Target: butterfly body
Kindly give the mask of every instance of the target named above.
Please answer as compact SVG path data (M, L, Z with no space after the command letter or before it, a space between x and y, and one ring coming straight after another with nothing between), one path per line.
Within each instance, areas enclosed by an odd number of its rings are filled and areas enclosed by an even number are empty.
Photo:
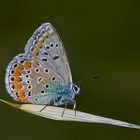
M69 103L74 103L74 99L75 95L79 93L80 88L73 84L69 64L65 50L63 46L60 38L54 27L49 23L44 23L37 29L29 40L25 48L25 53L19 55L14 58L13 59L8 66L6 72L5 83L6 81L6 88L8 92L15 100L26 103L40 104L51 105L49 104L56 105L61 105Z

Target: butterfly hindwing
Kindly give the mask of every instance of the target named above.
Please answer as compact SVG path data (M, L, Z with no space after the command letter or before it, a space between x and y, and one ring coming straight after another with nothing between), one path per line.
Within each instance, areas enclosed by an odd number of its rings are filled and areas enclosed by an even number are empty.
M19 55L12 60L7 69L6 78L6 86L8 91L12 97L16 100L23 102L27 102L39 104L47 104L51 103L51 101L55 100L55 97L57 97L57 92L62 92L64 89L64 83L62 78L54 71L49 67L45 67L47 66L39 60L26 58L24 55L24 54L20 55Z

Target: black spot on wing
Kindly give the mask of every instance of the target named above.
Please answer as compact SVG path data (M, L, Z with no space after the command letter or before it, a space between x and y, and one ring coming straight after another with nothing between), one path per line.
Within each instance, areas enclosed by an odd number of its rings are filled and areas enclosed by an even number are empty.
M54 56L53 59L54 60L58 59L60 57L58 56Z

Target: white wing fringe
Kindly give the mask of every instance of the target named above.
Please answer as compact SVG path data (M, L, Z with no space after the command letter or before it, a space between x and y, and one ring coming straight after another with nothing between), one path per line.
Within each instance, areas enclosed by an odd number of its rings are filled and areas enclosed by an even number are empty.
M70 109L66 109L64 113L63 117L61 117L62 113L64 109L65 108L59 107L47 106L44 110L40 112L40 111L44 106L45 105L28 104L21 104L21 105L13 103L8 102L4 100L0 99L0 101L5 103L9 105L24 111L35 115L50 119L54 120L65 121L73 121L82 122L95 123L99 123L113 125L125 127L131 128L140 129L140 125L136 125L131 123L129 123L122 121L117 120L103 117L86 113L78 111L76 111L76 115L75 116L75 111Z

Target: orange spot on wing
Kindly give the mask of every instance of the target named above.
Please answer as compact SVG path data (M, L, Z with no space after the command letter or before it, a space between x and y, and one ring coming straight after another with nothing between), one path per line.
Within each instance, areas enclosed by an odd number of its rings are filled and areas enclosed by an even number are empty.
M38 49L42 48L42 43L38 42L40 43L37 43L36 48L40 48Z
M31 66L31 62L27 60L24 62L24 66L28 68L32 67Z
M22 86L20 85L15 83L14 85L14 89L17 91L21 90Z
M32 53L33 53L34 56L37 56L39 53L37 49L34 49Z
M26 92L23 91L19 92L18 96L19 94L18 98L23 101L24 100L26 100L25 93Z
M19 64L16 68L16 71L19 71L24 69L24 67L23 66Z
M16 76L15 78L14 76L14 82L21 82L23 80L21 78Z
M20 76L22 74L18 71L15 71L14 74L14 76Z
M44 32L46 33L44 34L47 39L48 37L48 32Z
M40 43L43 43L44 42L44 38L42 36L39 40Z
M35 65L39 65L38 61L37 60L33 60L32 63Z

